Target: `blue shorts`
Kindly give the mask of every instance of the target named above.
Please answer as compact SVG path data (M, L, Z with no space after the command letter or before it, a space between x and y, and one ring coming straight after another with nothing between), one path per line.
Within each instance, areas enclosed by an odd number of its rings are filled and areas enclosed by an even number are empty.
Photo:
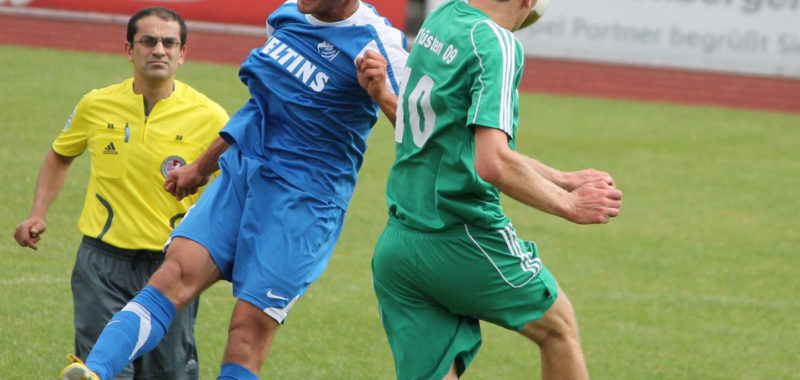
M221 174L211 184L173 232L170 238L183 237L195 241L207 249L225 279L232 283L234 296L258 307L282 324L292 305L321 274L326 267L343 225L345 210L331 202L319 199L292 185L258 160L243 156L234 144L220 158Z

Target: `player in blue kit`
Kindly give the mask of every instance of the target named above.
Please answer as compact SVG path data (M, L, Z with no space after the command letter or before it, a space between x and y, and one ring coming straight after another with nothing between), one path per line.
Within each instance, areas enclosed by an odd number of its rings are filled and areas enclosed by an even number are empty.
M165 189L180 199L202 185L219 166L221 173L170 236L163 265L156 271L145 288L111 319L85 363L73 362L62 371L61 379L110 379L129 362L155 346L168 328L175 313L220 278L232 282L234 296L238 299L231 318L228 341L218 379L256 379L276 332L297 300L325 268L340 232L366 146L366 139L379 114L379 107L393 120L400 71L407 56L404 34L378 15L374 8L358 0L289 0L272 13L267 20L268 40L264 47L253 50L240 69L240 78L248 87L252 98L234 115L209 149L193 164L172 172L165 182Z

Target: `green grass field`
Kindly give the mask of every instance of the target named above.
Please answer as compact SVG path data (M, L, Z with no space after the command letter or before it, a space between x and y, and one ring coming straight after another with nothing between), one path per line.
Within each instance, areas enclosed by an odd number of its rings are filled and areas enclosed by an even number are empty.
M800 223L796 222L800 206L800 117L796 115L652 103L523 94L518 150L563 170L593 167L611 172L625 195L622 215L606 226L578 226L506 200L504 204L521 237L537 241L543 258L575 305L590 371L595 379L800 379ZM18 247L12 237L14 227L27 216L41 160L82 94L130 76L130 64L121 56L0 46L0 181L0 230L6 234L0 241L0 365L2 379L54 379L72 348L72 307L69 278L80 236L75 226L83 202L89 162L85 156L75 161L65 186L49 213L49 227L38 252ZM376 126L343 234L327 271L295 308L277 336L261 377L274 379L393 379L393 362L378 317L369 268L372 248L386 218L383 195L386 174L393 157L392 130L384 119ZM538 350L518 334L484 324L484 346L463 379L539 379ZM221 358L232 302L230 286L221 282L203 294L197 327L202 379L215 379ZM210 96L232 113L247 99L246 89L237 81L237 67L191 62L191 58L177 76Z

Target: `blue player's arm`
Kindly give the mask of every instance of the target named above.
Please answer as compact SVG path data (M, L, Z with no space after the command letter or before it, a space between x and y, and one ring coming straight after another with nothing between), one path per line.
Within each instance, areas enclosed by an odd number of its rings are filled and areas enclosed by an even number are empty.
M219 158L227 149L229 145L224 139L217 137L211 144L207 150L196 160L188 165L172 170L168 175L164 183L164 189L180 200L187 196L194 194L204 185L208 183L212 174L219 169L218 162Z
M388 80L387 63L384 57L376 51L372 50L367 50L363 56L356 58L356 64L359 84L365 89L370 96L378 105L382 111L393 125L395 125L397 104L397 96L390 89L387 84Z

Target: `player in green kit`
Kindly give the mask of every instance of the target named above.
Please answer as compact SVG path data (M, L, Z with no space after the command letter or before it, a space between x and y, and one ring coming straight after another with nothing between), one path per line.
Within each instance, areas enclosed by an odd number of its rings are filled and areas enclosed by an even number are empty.
M523 48L512 32L542 14L535 9L537 0L455 0L441 6L426 19L412 47L403 76L396 115L396 160L390 172L386 191L390 218L377 244L373 260L374 285L399 379L458 378L476 355L481 342L479 321L487 321L521 333L540 346L543 378L588 379L572 305L539 257L535 243L521 240L500 205L500 191L529 206L579 224L606 223L619 213L622 195L608 173L591 169L569 172L559 171L514 151L518 114L518 87L524 63Z

